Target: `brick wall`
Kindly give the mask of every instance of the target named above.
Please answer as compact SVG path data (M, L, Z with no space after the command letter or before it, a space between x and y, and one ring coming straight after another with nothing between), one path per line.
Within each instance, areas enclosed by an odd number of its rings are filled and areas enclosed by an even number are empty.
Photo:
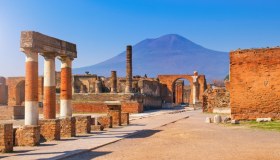
M0 124L0 152L4 153L8 152L12 152L13 150L13 124Z
M260 117L269 117L277 119L280 119L280 52L280 48L269 48L267 49L258 49L244 50L234 51L230 53L230 91L231 113L233 119L254 119Z

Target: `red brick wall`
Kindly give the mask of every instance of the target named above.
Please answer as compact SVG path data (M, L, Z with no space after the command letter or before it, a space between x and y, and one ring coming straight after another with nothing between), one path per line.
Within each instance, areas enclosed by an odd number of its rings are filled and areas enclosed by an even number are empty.
M258 49L235 51L230 53L230 100L232 119L254 119L258 117L269 117L277 119L280 119L280 48L273 48L271 49Z

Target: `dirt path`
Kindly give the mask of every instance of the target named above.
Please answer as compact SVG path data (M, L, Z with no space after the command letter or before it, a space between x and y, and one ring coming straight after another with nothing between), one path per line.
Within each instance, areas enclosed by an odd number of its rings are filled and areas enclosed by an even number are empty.
M159 128L155 130L147 131L137 135L83 154L78 155L68 159L88 159L107 160L111 159L118 160L126 160L131 159L135 160L162 159L176 159L205 160L203 159L212 160L280 160L280 132L264 131L238 127L227 127L220 125L203 123L206 115L196 112L194 112L189 119L185 119L169 125Z

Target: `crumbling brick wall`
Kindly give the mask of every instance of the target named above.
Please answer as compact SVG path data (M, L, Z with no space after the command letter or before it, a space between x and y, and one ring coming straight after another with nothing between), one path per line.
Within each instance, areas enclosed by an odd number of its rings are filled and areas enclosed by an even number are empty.
M215 89L210 88L206 90L203 95L203 112L208 112L212 113L214 108L229 108L230 100L230 93L224 88L213 88Z
M280 48L268 48L266 49L252 49L233 51L230 54L230 90L231 112L233 119L254 119L260 117L269 117L277 119L280 119Z

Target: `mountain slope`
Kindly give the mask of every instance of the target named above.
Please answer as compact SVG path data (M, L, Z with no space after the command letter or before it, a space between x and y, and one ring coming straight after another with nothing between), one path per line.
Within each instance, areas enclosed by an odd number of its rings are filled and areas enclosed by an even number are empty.
M160 74L192 74L195 69L201 74L205 74L207 79L223 79L228 73L229 58L227 52L221 52L208 49L196 44L185 38L181 36L174 34L170 34L154 39L148 39L144 40L133 46L133 75L142 75L146 74L150 77L155 77ZM77 68L72 71L75 73L85 73L85 71L96 74L100 75L109 76L111 70L116 70L118 76L125 76L126 57L126 53L124 51L118 55L112 58L98 64L86 67Z

